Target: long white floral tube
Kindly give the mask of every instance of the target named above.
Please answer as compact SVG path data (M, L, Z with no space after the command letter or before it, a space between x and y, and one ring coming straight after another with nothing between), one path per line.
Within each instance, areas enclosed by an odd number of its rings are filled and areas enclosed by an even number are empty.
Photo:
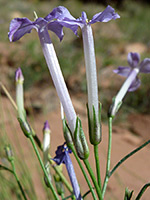
M118 110L118 107L121 103L123 99L126 94L132 83L135 79L138 73L139 73L139 69L138 68L134 68L131 72L130 74L122 86L117 95L115 98L114 102L111 109L111 115L113 118Z
M49 69L50 73L56 89L58 95L61 102L63 106L64 110L68 123L69 126L72 133L73 134L75 129L76 121L76 114L69 95L68 90L65 83L60 67L55 51L53 45L49 36L48 30L45 28L38 32L44 55Z
M98 94L97 77L96 63L95 56L94 43L92 30L91 26L87 24L88 25L83 26L82 31L83 42L84 50L85 61L86 69L86 73L88 92L88 103L90 116L91 120L93 116L93 106L94 106L97 119L98 121Z

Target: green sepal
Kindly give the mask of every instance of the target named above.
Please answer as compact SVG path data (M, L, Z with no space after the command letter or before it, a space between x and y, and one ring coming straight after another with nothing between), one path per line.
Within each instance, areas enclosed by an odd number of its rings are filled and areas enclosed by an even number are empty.
M29 135L32 135L32 131L27 121L23 121L22 119L18 117L18 120L20 124L20 126L23 132L26 137L29 137Z
M48 161L47 164L44 166L48 175L50 182L52 180L50 170L50 165ZM47 187L50 187L49 183L46 176L44 174L44 181Z
M64 195L64 190L63 183L60 178L60 176L58 180L58 176L56 173L54 176L55 185L57 190L57 193L61 196L63 193Z
M75 148L79 157L79 158L83 160L88 158L89 156L89 150L85 135L82 128L81 121L79 118L80 117L77 117L76 122L76 126L74 134L74 140L73 138L74 142Z
M133 194L133 190L130 192L127 187L125 190L125 193L124 200L131 200Z
M68 147L71 145L73 145L73 141L71 132L67 123L65 119L62 120L63 124L63 132L66 143Z
M101 129L101 115L102 105L100 102L99 104L98 122L97 120L94 105L93 108L93 119L90 118L90 116L88 104L87 105L88 122L89 132L90 143L93 145L96 145L100 143L101 141L101 137L102 139L101 134L102 136Z
M122 101L118 103L117 107L115 111L114 115L112 115L112 112L115 101L116 96L115 95L112 99L112 103L109 109L108 113L108 117L110 117L114 118L115 116L122 104Z

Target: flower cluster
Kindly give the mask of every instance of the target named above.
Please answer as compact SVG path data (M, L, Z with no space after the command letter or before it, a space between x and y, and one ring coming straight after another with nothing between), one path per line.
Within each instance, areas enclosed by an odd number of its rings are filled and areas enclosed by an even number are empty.
M135 150L125 157L110 171L111 144L112 132L112 119L116 114L127 92L135 91L139 87L141 83L138 77L138 73L150 73L150 59L146 58L140 63L140 54L130 52L128 55L128 62L129 66L120 66L113 72L122 76L127 77L124 83L115 98L109 110L109 136L107 162L105 178L102 186L101 182L98 145L101 140L101 104L99 103L98 92L97 74L94 41L92 29L92 24L99 22L107 22L121 18L110 5L105 10L94 15L92 19L88 20L86 13L82 12L81 17L75 19L65 7L61 6L55 8L45 17L36 17L35 21L31 21L27 18L16 18L11 21L8 35L10 42L15 42L34 29L37 31L44 56L61 104L61 113L65 143L57 147L56 155L53 159L49 154L50 144L50 137L51 133L48 121L45 122L43 130L43 143L41 144L37 136L27 121L24 106L23 84L24 78L20 68L17 69L15 77L16 83L16 97L18 117L22 130L26 136L30 139L44 173L44 180L46 184L51 190L56 200L59 200L56 192L53 186L50 165L54 168L56 173L55 180L57 192L64 199L63 189L61 188L62 182L66 184L66 186L75 197L78 200L82 199L80 189L72 162L69 154L73 152L73 153L81 169L94 200L98 199L103 200L109 178L119 165L141 148L147 145L150 141L139 148ZM97 181L88 161L89 154L90 154L87 140L83 130L80 118L77 116L68 91L56 54L54 47L49 34L49 30L55 33L60 40L61 41L64 35L63 30L64 27L71 29L76 36L78 35L78 28L80 27L82 34L87 83L88 102L87 106L88 116L89 136L90 142L93 146L96 166ZM58 165L65 164L71 184L71 189L61 170L56 167L56 163ZM35 140L43 152L43 162L41 159L38 150L33 140ZM83 161L94 186L94 189L81 163L80 159ZM9 148L7 148L8 159L13 159ZM124 195L132 195L129 191Z

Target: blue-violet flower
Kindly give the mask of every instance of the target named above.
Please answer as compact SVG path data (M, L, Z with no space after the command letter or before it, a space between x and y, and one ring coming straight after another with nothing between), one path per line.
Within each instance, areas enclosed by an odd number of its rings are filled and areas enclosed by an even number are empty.
M87 16L85 12L82 12L82 16L80 18L76 19L70 15L72 17L66 16L62 19L60 21L62 20L61 24L66 27L69 28L77 35L77 34L78 25L81 28L82 32L84 51L85 58L86 72L87 81L88 95L88 101L89 111L91 119L92 119L93 115L93 105L95 110L96 116L98 122L98 90L97 81L96 62L95 57L94 42L92 30L91 25L97 22L107 22L113 19L115 19L120 18L120 17L111 6L107 6L107 8L102 12L97 13L93 16L92 20L88 21Z
M137 77L138 73L150 73L150 58L145 58L141 63L140 60L140 55L137 53L132 53L132 52L128 54L128 60L129 66L119 66L114 72L122 76L128 77L127 78L122 86L114 100L112 107L111 105L110 116L114 117L116 113L117 112L119 107L118 107L121 103L124 97L128 91L130 92L134 91L139 87L141 83L139 78Z
M56 153L56 155L53 160L59 165L62 163L64 163L66 167L70 180L72 185L74 194L77 200L81 200L80 188L79 187L77 179L75 173L73 165L69 155L70 152L71 154L71 150L69 149L68 148L64 143L63 145L59 146L58 147L55 153Z
M97 75L96 64L93 35L91 25L97 22L107 22L113 19L116 20L114 19L120 18L120 17L111 6L107 6L107 8L102 12L97 13L93 16L92 20L88 21L87 16L85 12L82 12L82 14L80 18L76 19L72 16L70 15L66 16L62 19L58 19L58 21L61 21L61 24L66 27L69 28L77 35L77 31L79 26L81 28L83 41L84 52L86 71L87 86L88 94L88 105L89 125L89 129L90 141L93 145L98 144L101 140L101 128L99 118L99 113L98 92Z
M72 132L73 133L74 133L76 121L76 114L71 101L65 82L62 74L56 54L52 43L49 35L48 30L49 30L53 31L62 41L63 35L63 25L60 24L57 20L57 19L61 20L64 16L70 17L70 15L66 8L65 8L61 6L58 7L53 9L53 11L48 15L44 18L38 18L34 21L31 21L27 18L16 18L11 21L8 35L11 42L13 41L17 41L18 40L27 33L30 33L32 29L36 29L38 33L41 44L46 61L52 78L57 91L57 93L64 108L64 109L69 126Z

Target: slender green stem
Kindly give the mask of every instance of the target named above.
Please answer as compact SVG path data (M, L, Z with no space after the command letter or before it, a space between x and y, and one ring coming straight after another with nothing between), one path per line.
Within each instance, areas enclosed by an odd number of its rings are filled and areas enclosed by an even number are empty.
M14 160L12 160L10 161L13 169L13 173L18 184L20 190L25 200L27 200L27 198L24 191L22 186L16 173L14 162Z
M49 181L49 177L43 163L37 148L36 146L32 135L29 135L29 138L32 144L38 159L40 163L40 164L45 176L46 176L47 180L49 184L49 186L52 192L54 197L55 197L56 200L59 200L59 198L50 180Z
M150 140L149 140L137 148L132 151L124 157L115 165L111 171L110 170L109 177L110 177L118 167L130 157L137 152L143 148L150 143Z
M96 196L93 188L87 175L80 160L76 153L75 149L74 149L73 145L70 145L69 147L72 151L77 161L82 172L89 187L92 194L94 200L97 200L97 197Z
M13 171L10 169L0 164L0 170L4 170L8 171L13 174Z
M97 177L97 181L100 188L101 191L101 181L100 168L99 155L98 149L98 145L94 145L94 152L96 165Z
M108 147L107 160L106 169L106 173L104 182L102 192L102 196L104 199L104 196L107 186L109 178L110 163L111 155L111 151L112 137L112 117L109 117L108 123L109 131Z
M72 187L67 180L63 174L59 169L55 163L54 165L54 162L52 160L50 155L48 155L48 159L51 165L55 171L60 177L62 181L70 192L71 193L73 193L73 191Z
M64 183L69 191L70 191L72 194L73 190L71 186L65 177L60 170L56 167L58 166L52 165L51 165L56 172L57 173L58 173ZM17 112L18 109L17 106L15 102L8 91L2 83L0 81L0 85L7 96ZM40 140L36 134L35 133L33 129L32 130L32 131L34 139L36 142L38 146L41 150L42 152L43 150L43 148ZM49 160L50 164L53 164L52 160L50 159L51 157L49 154Z
M73 193L73 191L72 187L69 183L66 178L63 174L59 169L56 164L55 164L51 158L50 154L48 154L48 159L50 164L55 171L60 177L62 181L65 185L66 187L70 192L71 193ZM34 133L33 137L36 143L41 150L42 152L43 150L43 148L40 140L37 135L33 132Z
M143 186L135 200L140 200L143 194L148 187L150 187L150 183L148 183Z
M96 190L99 200L103 200L101 191L97 182L95 176L91 167L89 163L88 159L87 159L83 160L83 161L85 165L92 180Z

